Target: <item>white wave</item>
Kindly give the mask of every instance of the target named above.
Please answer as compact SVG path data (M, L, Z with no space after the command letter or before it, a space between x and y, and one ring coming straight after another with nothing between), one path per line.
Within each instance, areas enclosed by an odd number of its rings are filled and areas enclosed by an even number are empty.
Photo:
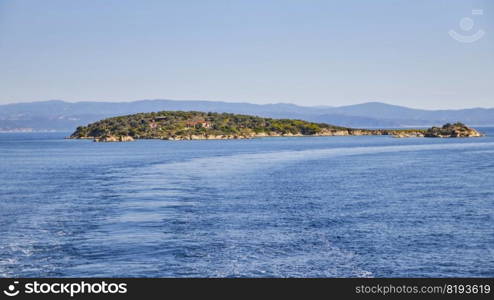
M154 177L157 173L162 173L173 174L179 177L185 177L189 178L194 176L211 177L221 175L230 175L231 173L251 171L261 168L269 167L283 162L310 160L341 156L402 152L427 151L455 150L494 147L494 143L453 143L447 144L408 145L390 146L354 147L330 148L309 150L269 152L265 153L240 154L227 156L198 158L182 162L168 163L155 165L151 167L154 170L147 169L147 174Z

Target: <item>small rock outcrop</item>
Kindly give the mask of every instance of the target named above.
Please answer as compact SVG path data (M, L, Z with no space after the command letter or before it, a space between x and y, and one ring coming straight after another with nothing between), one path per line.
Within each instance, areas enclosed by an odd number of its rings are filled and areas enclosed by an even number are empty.
M462 138L475 137L479 137L483 136L483 134L474 129L469 127L462 123L458 122L453 124L448 123L440 127L433 127L427 130L424 135L425 137L442 138Z

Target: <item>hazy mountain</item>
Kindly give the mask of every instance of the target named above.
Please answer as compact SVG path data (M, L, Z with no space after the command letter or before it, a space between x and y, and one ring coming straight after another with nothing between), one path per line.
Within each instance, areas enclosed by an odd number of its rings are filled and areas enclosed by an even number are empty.
M233 103L209 101L144 100L131 102L82 102L72 103L59 100L49 101L0 105L0 130L49 130L70 131L79 126L105 118L119 115L166 110L189 110L219 112L227 112L277 118L293 118L316 122L323 122L337 125L353 127L398 127L438 125L448 122L460 121L472 125L494 125L494 109L477 108L457 110L421 110L375 102L336 107L319 106L315 107L307 107L283 103L262 105L246 103Z
M405 107L376 102L371 102L360 104L333 108L333 113L340 114L347 116L363 116L371 118L398 120L403 126L421 124L432 125L438 122L445 122L460 121L474 125L494 125L494 108L487 109L483 108L478 108L455 110L429 110L413 109Z

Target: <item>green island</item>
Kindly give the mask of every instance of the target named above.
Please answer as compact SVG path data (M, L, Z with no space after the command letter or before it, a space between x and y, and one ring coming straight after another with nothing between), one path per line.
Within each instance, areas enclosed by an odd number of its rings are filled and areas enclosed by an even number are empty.
M301 120L264 118L255 116L226 113L221 113L190 111L160 111L162 112L141 113L104 119L85 126L81 126L68 138L75 139L92 139L98 142L118 142L133 141L137 139L188 140L221 139L243 139L263 137L286 136L350 136L373 135L387 135L399 138L412 137L435 137L442 138L465 137L478 137L483 135L479 132L461 123L447 124L441 127L434 127L427 129L364 129L350 128L321 123L315 123Z

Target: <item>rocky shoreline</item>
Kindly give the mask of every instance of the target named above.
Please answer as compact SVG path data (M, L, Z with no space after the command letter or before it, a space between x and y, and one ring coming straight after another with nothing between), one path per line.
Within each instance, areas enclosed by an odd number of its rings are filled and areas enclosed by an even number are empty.
M69 137L77 139L91 139L96 142L130 142L139 139L155 139L175 141L182 140L218 140L241 139L248 139L268 137L297 137L320 136L377 136L384 135L391 136L395 138L459 138L480 137L484 135L480 132L461 123L447 124L441 127L434 127L427 129L377 129L373 130L369 129L325 129L315 134L305 134L279 133L275 132L265 133L238 134L224 135L199 134L181 135L166 137L155 137L137 138L127 135L105 135L94 137Z

